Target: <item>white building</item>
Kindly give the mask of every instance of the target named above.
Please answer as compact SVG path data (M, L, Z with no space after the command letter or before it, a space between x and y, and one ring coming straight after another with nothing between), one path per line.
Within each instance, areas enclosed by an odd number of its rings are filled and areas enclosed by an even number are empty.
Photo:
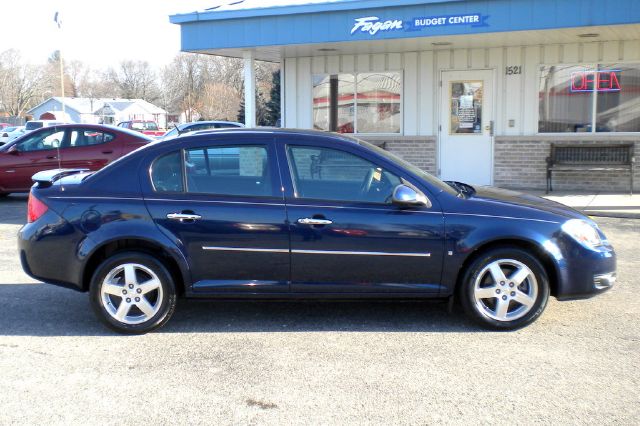
M182 47L185 51L244 58L247 119L251 126L253 106L253 60L265 60L282 64L282 126L346 132L377 143L443 179L518 188L544 188L551 143L602 144L635 144L638 153L640 134L640 0L619 0L615 3L574 0L409 0L395 1L373 0L249 0L227 3L204 11L170 16L171 21L181 26ZM563 172L553 176L557 189L628 190L629 171L603 172Z
M92 98L52 97L27 112L36 119L48 118L50 114L57 117L63 109L70 121L77 123L106 124L116 124L122 121L135 120L151 120L156 122L160 128L166 128L167 122L167 112L163 109L144 100L140 99Z

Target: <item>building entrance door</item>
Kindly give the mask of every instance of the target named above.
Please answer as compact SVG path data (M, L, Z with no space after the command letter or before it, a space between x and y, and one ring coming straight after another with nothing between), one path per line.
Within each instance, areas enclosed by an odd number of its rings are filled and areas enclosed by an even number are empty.
M486 185L492 184L493 145L493 101L494 97L493 86L493 70L470 70L468 71L443 71L442 76L439 143L440 147L440 177L444 180L460 181L471 184Z

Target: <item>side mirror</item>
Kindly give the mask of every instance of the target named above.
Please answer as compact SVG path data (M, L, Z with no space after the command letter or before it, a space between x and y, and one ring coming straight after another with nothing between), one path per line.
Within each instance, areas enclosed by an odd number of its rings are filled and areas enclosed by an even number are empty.
M425 206L430 207L430 203L426 197L412 188L403 184L399 184L401 185L396 186L393 192L392 198L392 202L397 205L408 207L414 207Z
M15 144L8 148L7 153L13 155L19 155L19 151L20 152Z

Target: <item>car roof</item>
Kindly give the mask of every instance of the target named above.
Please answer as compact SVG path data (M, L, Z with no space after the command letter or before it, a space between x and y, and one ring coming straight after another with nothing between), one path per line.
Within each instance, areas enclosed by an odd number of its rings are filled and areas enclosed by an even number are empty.
M53 126L37 128L32 131L21 136L6 144L1 146L2 150L8 149L10 145L13 145L18 143L26 137L30 137L38 132L49 131L52 129L61 129L81 127L94 130L100 130L126 134L133 137L146 140L150 142L156 141L156 139L144 134L124 128L110 125L76 123L74 124L57 124Z
M180 137L181 140L188 141L192 139L201 139L208 135L218 135L222 134L239 135L263 135L267 134L276 135L294 135L321 138L326 140L330 139L334 141L340 141L351 144L358 144L361 142L356 138L342 134L324 131L304 129L267 127L253 128L244 128L235 127L231 128L223 128L213 129L191 132Z
M237 125L244 126L242 123L233 121L225 120L207 120L205 121L199 121L184 123L178 124L178 126L186 126L184 127L191 126L209 124L232 124Z

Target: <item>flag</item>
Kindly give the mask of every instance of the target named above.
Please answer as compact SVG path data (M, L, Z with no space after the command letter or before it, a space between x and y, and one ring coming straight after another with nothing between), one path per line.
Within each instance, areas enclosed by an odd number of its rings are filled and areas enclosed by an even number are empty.
M60 12L55 12L54 19L54 21L57 25L60 30L62 23L61 15Z

